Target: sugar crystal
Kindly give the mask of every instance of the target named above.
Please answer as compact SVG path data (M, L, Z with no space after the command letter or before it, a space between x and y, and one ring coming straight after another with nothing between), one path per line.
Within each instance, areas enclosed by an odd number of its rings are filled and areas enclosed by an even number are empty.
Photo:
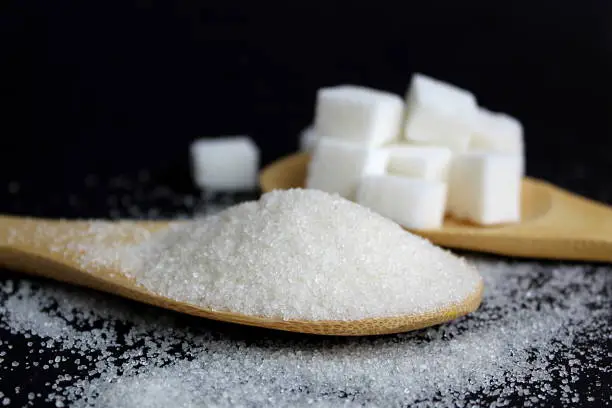
M460 302L478 290L481 280L476 270L462 259L401 228L391 221L361 206L339 197L316 190L293 189L265 194L260 200L243 203L208 218L177 225L146 242L143 246L129 251L141 251L143 262L130 272L139 284L163 296L212 309L287 319L330 320L351 320L374 317L418 314L443 308Z

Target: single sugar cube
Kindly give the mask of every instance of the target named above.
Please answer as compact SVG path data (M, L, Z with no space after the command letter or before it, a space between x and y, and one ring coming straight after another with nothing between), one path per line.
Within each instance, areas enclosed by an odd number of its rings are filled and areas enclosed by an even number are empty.
M446 181L452 155L451 149L444 147L404 145L397 145L393 146L388 146L389 156L388 163L386 169L388 173L407 177L418 178L434 181Z
M192 174L195 183L199 188L220 191L239 190L254 190L257 186L257 174L259 166L259 150L255 143L247 136L231 136L211 139L200 139L193 142L190 146Z
M394 94L373 89L351 85L335 86L318 90L315 111L315 127L318 134L325 137L334 138L349 142L358 143L368 147L376 147L397 139L400 133L404 107L404 103L400 97Z
M469 152L454 156L452 163L449 176L448 212L457 218L464 219L483 225L516 222L520 221L522 162L520 155L497 153Z
M359 144L350 143L323 137L318 141L308 168L306 187L310 189L316 189L331 193L336 193L345 198L353 200L362 175L380 172L384 172L386 156L377 149L370 149Z
M475 150L517 154L522 156L524 151L523 130L522 124L515 118L506 114L492 112L483 108L478 109L476 127L470 142L470 150Z
M414 229L433 229L441 227L443 221L447 196L447 186L444 182L409 178L393 175L367 175L362 178L359 186L357 196L357 203L369 208L407 228Z
M302 130L300 134L299 143L300 151L305 152L312 153L316 144L318 139L318 135L313 126L310 126Z
M477 107L475 96L466 90L421 74L414 74L406 98L406 118L404 126L404 136L408 141L445 146L456 152L463 152L467 150L472 133L475 126Z
M509 153L519 155L521 159L522 174L526 173L525 172L524 132L522 124L515 118L506 114L492 112L481 107L478 111L478 116L477 125L471 139L469 147L470 151Z
M389 162L391 155L391 150L387 148L378 148L369 150L361 175L381 175L387 173Z

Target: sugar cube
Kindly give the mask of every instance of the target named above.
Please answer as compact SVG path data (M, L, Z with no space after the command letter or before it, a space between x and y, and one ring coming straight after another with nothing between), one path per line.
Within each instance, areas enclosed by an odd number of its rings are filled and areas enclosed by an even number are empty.
M302 130L300 134L299 143L300 151L312 153L315 145L318 139L318 135L313 126L312 125Z
M515 222L520 221L521 189L521 157L513 154L501 153L468 152L453 157L449 178L448 212L457 218L464 219L483 225Z
M220 191L235 190L254 190L257 186L257 174L259 166L259 150L253 140L246 136L230 136L211 139L199 139L193 142L190 147L192 176L196 185L200 188Z
M359 186L357 196L357 203L369 208L407 228L414 229L431 229L438 228L442 225L447 195L447 185L439 181L430 181L410 178L393 175L367 175L362 178Z
M389 154L388 164L386 169L388 173L407 177L420 178L427 180L431 180L446 181L452 153L450 149L445 147L406 145L395 145L387 147Z
M406 118L404 128L404 137L410 141L445 146L456 152L466 151L475 125L477 110L476 98L472 93L450 84L417 73L412 78L406 98Z
M523 128L521 123L515 118L506 114L492 112L483 108L478 109L476 127L469 144L470 150L478 150L495 152L510 153L522 155L524 147L523 138Z
M386 161L385 154L376 149L370 149L359 144L349 143L325 137L321 137L318 141L308 168L306 187L320 190L330 193L336 193L348 199L353 200L362 175L384 172Z
M394 94L364 87L349 85L341 85L333 87L323 88L318 91L315 112L315 127L318 135L361 144L368 147L380 146L397 138L401 131L404 104L401 98Z
M362 175L373 175L384 174L387 172L389 163L391 150L386 148L378 148L376 149L372 149L368 152L362 173Z

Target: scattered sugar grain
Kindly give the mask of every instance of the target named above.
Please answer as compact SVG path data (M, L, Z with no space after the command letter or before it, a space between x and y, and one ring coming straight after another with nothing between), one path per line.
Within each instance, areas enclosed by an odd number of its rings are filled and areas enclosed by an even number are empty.
M589 398L604 404L610 367L611 360L605 344L610 335L609 282L610 267L570 266L544 266L533 263L510 263L472 258L483 275L487 288L483 305L475 313L447 324L412 333L370 338L306 338L267 332L253 336L208 326L205 320L194 319L186 326L177 315L135 306L131 303L53 283L38 287L22 278L9 293L2 289L0 299L0 329L40 336L47 332L46 323L60 317L70 329L57 333L52 344L64 352L74 349L80 361L87 360L80 380L57 373L42 398L53 404L78 407L146 407L247 406L417 406L493 406L516 405L531 406L574 405ZM6 318L18 303L24 304L18 310L35 309L31 315L19 314ZM75 327L87 328L100 321L106 322L99 332L93 333ZM591 387L587 392L577 383L589 379ZM120 326L124 331L119 342L116 333ZM90 344L94 348L83 348L75 344ZM94 337L106 339L102 342L92 341Z
M95 188L96 194L89 197L85 194L71 203L69 196L64 204L74 208L87 208L98 207L97 202L101 194L106 194L106 214L97 216L107 217L114 220L127 218L132 219L141 219L178 218L178 212L185 212L185 217L202 216L218 212L228 205L223 202L223 196L217 197L208 190L199 193L196 189L189 191L178 191L170 186L159 184L148 170L140 170L136 175L123 174L109 179L93 174L84 177L84 185L91 191ZM241 195L243 200L245 196L255 198L256 192ZM58 205L62 205L62 199L58 196ZM231 198L233 204L236 198Z

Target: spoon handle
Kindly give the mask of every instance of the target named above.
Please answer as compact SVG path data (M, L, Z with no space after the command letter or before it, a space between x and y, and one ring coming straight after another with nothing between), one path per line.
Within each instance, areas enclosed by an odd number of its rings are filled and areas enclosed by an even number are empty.
M531 203L538 203L538 215L517 224L490 228L462 226L458 228L449 227L437 230L412 231L428 239L434 243L445 247L527 258L582 261L612 262L612 207L574 194L544 182L538 181L537 186L540 193Z
M50 219L27 217L0 215L0 249L13 248L37 253L43 256L47 256L56 252L71 242L90 239L95 236L96 231L92 227L93 223L88 221L80 220L72 220Z
M0 252L5 252L11 250L22 250L28 252L44 252L51 247L55 237L66 235L57 229L58 223L50 220L39 219L26 217L0 215Z
M85 222L61 221L1 215L0 220L0 265L11 269L49 278L74 283L81 283L79 276L84 275L76 270L73 253L65 250L67 244L70 240L71 235L85 230Z
M558 188L553 191L553 211L543 220L545 224L541 226L544 231L554 234L555 238L565 244L559 247L561 257L569 256L573 259L612 262L612 207Z
M89 279L94 275L107 278L105 270L116 270L118 266L113 261L117 252L128 246L140 243L150 238L152 233L167 228L172 224L165 221L126 221L46 219L0 215L0 264L18 270L55 279L67 281L66 275L85 276ZM86 260L88 254L93 254L103 258L104 262L100 263Z

